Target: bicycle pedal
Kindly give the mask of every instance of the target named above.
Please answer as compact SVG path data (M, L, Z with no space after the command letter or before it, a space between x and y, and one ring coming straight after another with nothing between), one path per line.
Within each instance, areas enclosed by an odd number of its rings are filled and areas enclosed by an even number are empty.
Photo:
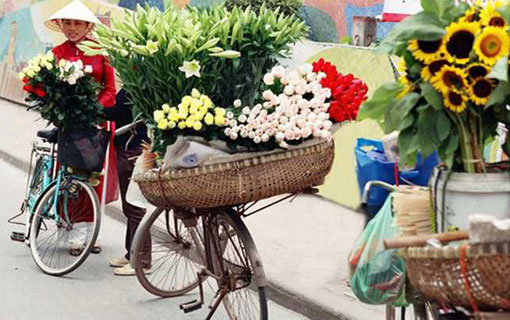
M181 310L183 310L184 313L188 313L199 309L202 308L203 302L195 299L195 300L190 301L182 304L179 306Z
M21 232L12 232L10 237L12 241L23 242L25 242L25 234Z

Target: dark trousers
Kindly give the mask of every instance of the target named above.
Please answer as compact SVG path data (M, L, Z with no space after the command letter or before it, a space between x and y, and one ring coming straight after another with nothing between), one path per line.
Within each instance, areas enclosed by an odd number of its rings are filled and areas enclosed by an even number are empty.
M135 157L139 156L143 152L141 148L130 150L125 150L124 148L116 146L119 184L123 212L127 219L127 227L125 239L125 247L127 251L125 256L129 261L132 242L138 226L146 212L145 209L130 204L126 199L126 195L134 167ZM141 261L143 267L150 268L151 264L151 239L149 235L143 246Z

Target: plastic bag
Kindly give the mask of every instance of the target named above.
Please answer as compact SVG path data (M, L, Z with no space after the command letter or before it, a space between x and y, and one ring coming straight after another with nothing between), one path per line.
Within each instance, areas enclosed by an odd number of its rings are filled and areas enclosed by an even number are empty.
M392 199L392 195L390 194L383 206L376 216L368 225L360 237L356 242L349 256L350 285L352 290L358 299L363 302L369 304L382 304L395 303L399 305L405 305L405 300L404 286L405 282L405 262L398 254L397 249L385 250L384 248L383 241L392 238L398 234L398 227L393 224L393 220L391 208Z

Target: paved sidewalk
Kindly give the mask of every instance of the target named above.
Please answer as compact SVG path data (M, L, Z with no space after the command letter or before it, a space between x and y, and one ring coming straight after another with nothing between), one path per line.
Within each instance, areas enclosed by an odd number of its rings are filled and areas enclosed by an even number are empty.
M312 319L323 320L335 319L358 320L373 320L384 319L384 307L363 305L355 298L345 283L348 276L347 265L347 257L353 243L361 231L364 219L361 214L314 195L301 195L290 201L280 203L245 219L247 225L259 250L270 285L269 297L279 303L304 314ZM26 164L29 158L32 141L37 130L44 128L45 124L36 112L27 112L25 107L0 99L0 113L3 119L3 126L0 126L0 158L26 169ZM108 214L121 219L120 203L109 205ZM270 203L271 198L260 204Z

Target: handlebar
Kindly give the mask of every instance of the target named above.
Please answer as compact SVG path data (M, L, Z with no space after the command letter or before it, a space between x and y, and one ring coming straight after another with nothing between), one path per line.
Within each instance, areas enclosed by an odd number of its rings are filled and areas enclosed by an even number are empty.
M136 121L121 127L115 130L115 136L119 136L127 132L138 125L144 122L142 119Z

